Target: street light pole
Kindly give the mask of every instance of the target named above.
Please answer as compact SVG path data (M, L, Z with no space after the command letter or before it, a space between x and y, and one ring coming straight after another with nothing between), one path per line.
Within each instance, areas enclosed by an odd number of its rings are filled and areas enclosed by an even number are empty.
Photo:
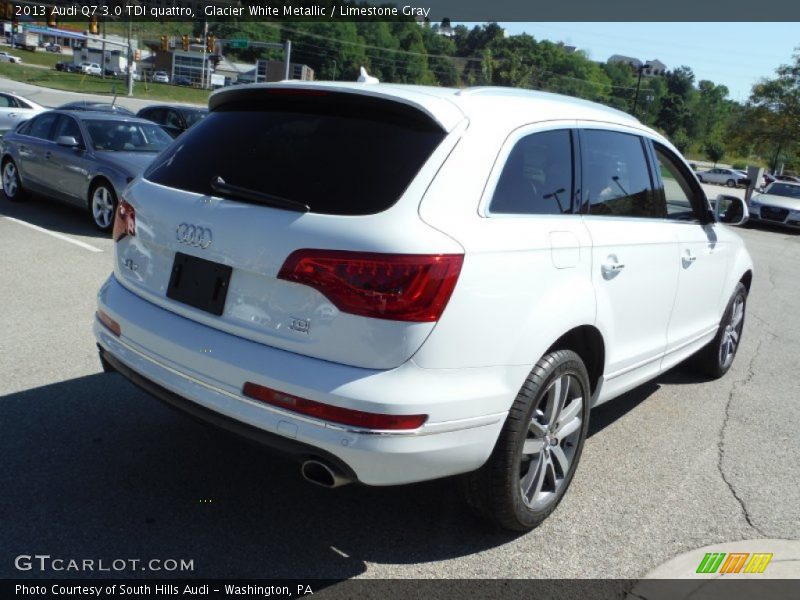
M652 66L648 63L638 66L638 76L636 89L633 108L632 113L635 117L637 106L640 87L643 70Z

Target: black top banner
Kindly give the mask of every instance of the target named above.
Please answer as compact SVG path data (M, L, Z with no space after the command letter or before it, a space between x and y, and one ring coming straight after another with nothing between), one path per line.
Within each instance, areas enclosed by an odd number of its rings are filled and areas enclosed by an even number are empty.
M695 0L673 0L669 2L634 2L630 0L569 0L565 3L545 0L409 0L399 3L289 0L188 0L180 3L164 0L54 0L47 1L26 0L5 3L5 19L26 20L45 20L52 12L60 22L92 19L126 21L179 21L218 20L259 21L370 21L413 20L440 23L447 18L451 23L504 21L509 22L620 22L653 21L676 22L737 22L800 21L800 3L783 0L762 0L756 4L748 0L719 0L699 2Z

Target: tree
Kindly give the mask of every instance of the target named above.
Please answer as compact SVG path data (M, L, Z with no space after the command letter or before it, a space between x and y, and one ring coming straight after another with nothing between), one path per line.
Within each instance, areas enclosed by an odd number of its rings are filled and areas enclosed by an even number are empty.
M705 147L705 151L709 159L713 161L715 167L717 162L722 159L725 153L725 146L721 142L716 140L713 140L706 143Z
M753 87L749 102L748 129L752 134L756 143L768 156L772 170L776 169L783 153L790 161L797 155L800 136L800 47L793 56L794 64L778 67L776 79L763 79Z

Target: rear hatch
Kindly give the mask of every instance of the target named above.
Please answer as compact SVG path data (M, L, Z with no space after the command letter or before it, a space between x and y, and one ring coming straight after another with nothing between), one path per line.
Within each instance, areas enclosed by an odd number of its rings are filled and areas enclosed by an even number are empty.
M463 249L455 241L420 221L417 207L429 184L458 138L428 113L408 103L350 92L265 86L230 95L232 102L217 102L208 117L184 134L127 190L118 215L116 276L127 288L154 303L190 319L254 341L309 356L366 368L386 369L401 365L421 346L445 308L460 271Z

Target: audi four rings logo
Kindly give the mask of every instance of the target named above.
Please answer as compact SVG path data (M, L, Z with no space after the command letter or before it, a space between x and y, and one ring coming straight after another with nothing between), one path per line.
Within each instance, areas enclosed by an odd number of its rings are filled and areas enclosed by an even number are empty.
M176 237L178 242L203 249L207 248L211 245L213 240L211 230L208 228L185 223L181 223L176 230Z

